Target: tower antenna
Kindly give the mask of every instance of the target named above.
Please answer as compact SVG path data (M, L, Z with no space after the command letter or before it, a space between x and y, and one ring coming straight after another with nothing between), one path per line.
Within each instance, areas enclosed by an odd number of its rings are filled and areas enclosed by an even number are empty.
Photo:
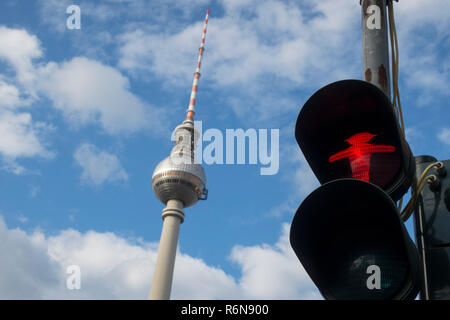
M201 62L204 50L205 41L206 37L207 27L209 15L209 9L207 9L201 41L196 69L194 75L189 105L187 111L186 120L190 120L193 121L195 112L196 94L198 90L198 84L200 76L201 76L200 71Z

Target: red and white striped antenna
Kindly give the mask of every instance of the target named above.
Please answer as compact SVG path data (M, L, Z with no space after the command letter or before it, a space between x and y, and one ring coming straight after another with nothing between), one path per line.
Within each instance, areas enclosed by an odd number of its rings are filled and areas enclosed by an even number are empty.
M190 120L193 121L194 119L195 110L196 94L198 90L198 82L201 74L200 73L200 69L202 56L203 54L206 35L208 19L210 10L208 9L207 8L206 15L204 26L202 34L201 43L199 50L197 65L194 75L193 83L191 93L189 105L187 111L187 113L186 120Z

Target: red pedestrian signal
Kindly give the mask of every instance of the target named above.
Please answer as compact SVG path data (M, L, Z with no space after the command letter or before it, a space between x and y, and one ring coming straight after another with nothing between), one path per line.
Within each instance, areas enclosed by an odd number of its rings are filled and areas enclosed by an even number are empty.
M350 162L351 169L353 178L363 180L369 182L370 158L373 153L386 152L394 152L396 147L384 145L374 145L369 143L370 140L377 135L365 132L364 132L356 134L345 140L351 145L350 147L333 155L329 159L329 163L339 160L347 158Z
M295 131L295 137L312 170L321 184L341 178L356 178L375 184L388 193L394 201L399 200L411 185L415 170L415 162L409 147L401 130L394 110L389 100L382 91L370 83L358 80L343 80L328 85L320 89L309 98L298 115Z

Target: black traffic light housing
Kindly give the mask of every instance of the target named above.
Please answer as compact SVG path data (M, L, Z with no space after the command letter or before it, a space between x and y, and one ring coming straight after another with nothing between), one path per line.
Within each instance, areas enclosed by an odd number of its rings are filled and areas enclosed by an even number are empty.
M439 160L442 166L431 169L425 175L433 175L437 178L434 183L424 187L419 196L416 204L414 216L416 241L419 250L418 251L423 261L423 276L425 280L421 289L420 298L424 300L450 300L450 199L450 160ZM415 156L417 171L417 176L421 176L430 165L439 161L432 156L427 155Z
M344 177L359 178L375 184L385 190L396 202L410 188L415 171L415 162L408 144L399 126L397 117L388 98L380 89L368 82L359 80L342 80L325 86L312 95L304 105L298 116L295 131L295 137L312 170L321 184ZM356 152L366 152L368 159L356 160L352 163L352 153L342 154L353 149ZM341 152L342 157L335 160L329 158Z
M415 172L415 162L408 144L400 128L396 114L387 96L373 84L359 80L342 80L323 87L310 97L298 115L295 131L295 137L312 170L322 185L307 197L297 210L291 226L290 237L291 246L307 272L326 299L414 299L420 286L420 265L417 251L404 226L394 202L401 198L411 186ZM378 281L374 285L367 282L374 279Z
M358 179L340 179L323 185L310 194L302 203L296 213L291 226L290 237L291 246L307 272L324 297L331 300L352 299L364 300L377 299L414 299L420 289L419 272L419 259L418 254L399 216L394 202L383 190L372 184ZM371 288L367 284L370 274L368 268L374 265L379 268L380 288Z

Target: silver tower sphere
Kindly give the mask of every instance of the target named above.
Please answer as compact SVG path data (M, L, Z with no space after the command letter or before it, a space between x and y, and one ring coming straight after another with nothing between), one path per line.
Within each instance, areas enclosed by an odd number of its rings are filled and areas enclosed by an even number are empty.
M194 150L195 144L198 138L198 133L191 120L185 120L182 124L176 127L175 132L175 144L171 152L170 156L160 162L154 170L152 178L152 186L155 194L162 203L167 204L168 200L173 199L181 200L185 208L193 205L199 200L205 200L207 196L206 182L206 178L203 167L194 161Z

